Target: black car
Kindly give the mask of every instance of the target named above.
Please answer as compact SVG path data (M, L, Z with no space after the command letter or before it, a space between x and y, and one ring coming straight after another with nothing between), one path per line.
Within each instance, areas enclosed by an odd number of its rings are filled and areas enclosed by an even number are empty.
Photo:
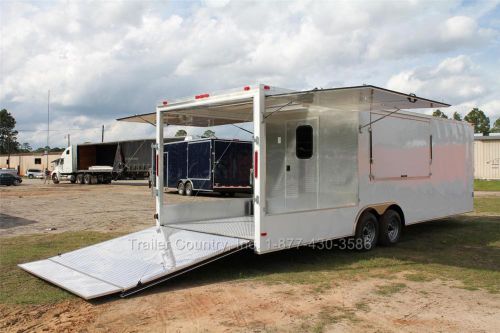
M8 186L13 185L19 185L22 181L23 180L19 177L15 175L8 173L4 173L0 174L0 185L4 185Z

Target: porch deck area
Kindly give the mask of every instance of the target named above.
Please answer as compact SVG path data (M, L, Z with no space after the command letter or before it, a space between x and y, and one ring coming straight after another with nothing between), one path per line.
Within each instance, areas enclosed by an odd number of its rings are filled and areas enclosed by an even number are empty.
M210 234L237 238L250 240L254 240L254 216L242 216L240 217L214 219L199 221L187 222L168 224L169 227L177 229L200 232Z

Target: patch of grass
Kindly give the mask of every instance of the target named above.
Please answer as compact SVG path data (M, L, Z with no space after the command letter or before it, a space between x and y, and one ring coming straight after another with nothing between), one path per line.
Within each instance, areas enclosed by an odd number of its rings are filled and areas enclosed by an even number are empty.
M500 198L498 197L479 197L474 199L474 210L476 213L485 214L500 214Z
M407 280L415 282L426 282L431 281L434 279L427 274L423 273L409 273L411 274L407 274L404 276L406 280Z
M318 283L314 285L312 291L317 294L321 294L332 288L332 285L329 283L327 282L323 282L325 283Z
M309 318L305 319L301 325L299 331L304 332L324 332L328 325L334 324L344 320L355 322L359 321L353 309L340 307L323 307L317 315L317 317L312 320Z
M475 179L474 182L474 190L477 191L500 191L500 180L485 180Z
M393 294L397 293L401 291L407 287L404 283L392 283L387 285L377 286L375 293L379 295L385 296L389 296Z
M112 238L118 236L116 234L91 232L85 232L70 232L57 234L43 235L20 236L0 239L0 303L5 304L32 304L51 303L72 297L72 294L66 292L61 289L31 275L17 266L18 264L36 260L43 259L65 252Z
M370 310L370 308L367 302L364 302L362 301L355 304L355 308L360 311L367 312L371 311Z

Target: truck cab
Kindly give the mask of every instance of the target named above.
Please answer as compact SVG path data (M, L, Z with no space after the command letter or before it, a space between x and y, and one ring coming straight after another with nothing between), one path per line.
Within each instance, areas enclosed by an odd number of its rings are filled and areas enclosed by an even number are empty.
M52 172L51 177L55 183L65 177L69 177L70 181L74 182L74 177L73 173L76 172L73 161L74 159L74 150L75 152L74 146L70 146L65 149L62 153L59 158L53 161L54 165L54 169Z

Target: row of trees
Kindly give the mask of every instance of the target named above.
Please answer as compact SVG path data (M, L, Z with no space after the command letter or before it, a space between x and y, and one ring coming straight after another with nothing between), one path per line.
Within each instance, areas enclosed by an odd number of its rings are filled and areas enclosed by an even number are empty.
M43 147L33 150L29 143L24 143L20 144L17 140L18 131L15 130L16 120L5 108L0 111L0 154L8 154L22 152L44 152L46 151L55 152L64 150L64 148L57 148ZM481 133L484 135L489 135L489 133L500 133L500 118L495 121L494 124L490 128L490 119L485 115L483 111L476 108L474 108L463 118L457 111L452 114L451 118L460 121L466 121L474 125L474 129L475 133ZM448 116L443 112L438 109L433 112L433 116L448 119ZM211 130L206 130L202 135L202 137L209 138L215 138L215 132ZM187 136L187 131L183 129L179 129L174 136L181 137Z
M499 117L490 128L490 120L483 111L477 108L473 108L466 116L462 118L458 112L454 112L451 118L455 120L468 122L474 125L474 133L481 133L484 135L488 135L491 133L500 133L500 119ZM448 119L448 117L445 113L438 109L433 112L433 116Z
M18 131L15 130L16 120L6 109L0 110L0 154L7 154L27 152L35 152L39 153L47 151L54 152L64 151L64 148L60 148L56 147L52 148L48 147L41 147L35 150L34 151L29 143L24 143L20 144L17 140Z
M211 130L207 130L200 136L203 138L215 138L215 132ZM183 129L181 129L176 132L175 137L184 137L188 135L187 131Z

